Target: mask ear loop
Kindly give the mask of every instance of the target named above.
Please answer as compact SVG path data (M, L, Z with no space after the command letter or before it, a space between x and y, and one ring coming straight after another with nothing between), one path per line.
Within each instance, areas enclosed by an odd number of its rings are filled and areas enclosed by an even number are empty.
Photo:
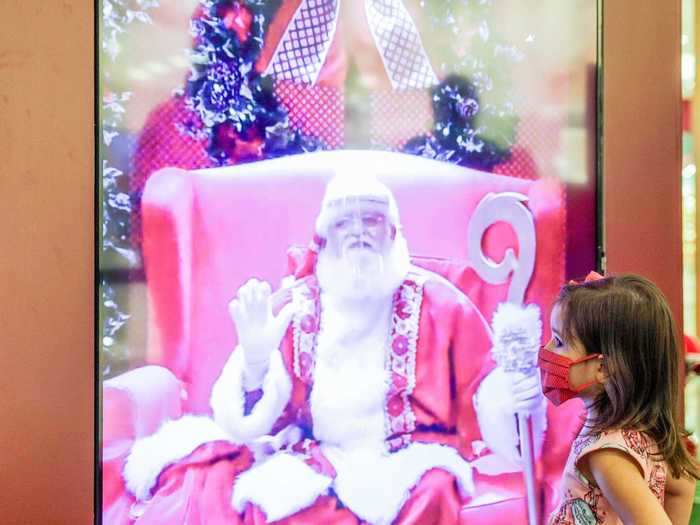
M603 360L605 355L601 354L592 354L592 355L576 360L571 363L571 366L580 363L594 359ZM579 393L594 385L598 383L597 379L579 386L575 388L571 388L573 392ZM569 371L570 373L570 366ZM570 385L570 378L569 383Z

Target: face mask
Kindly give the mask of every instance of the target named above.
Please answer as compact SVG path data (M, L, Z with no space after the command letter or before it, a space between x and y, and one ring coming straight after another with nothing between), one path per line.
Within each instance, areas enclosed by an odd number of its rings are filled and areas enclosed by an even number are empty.
M594 359L603 358L602 354L593 354L577 360L573 360L553 352L542 346L538 356L538 364L541 374L543 394L556 406L561 404L575 397L581 392L597 382L592 381L574 388L570 385L569 378L570 367L575 364Z

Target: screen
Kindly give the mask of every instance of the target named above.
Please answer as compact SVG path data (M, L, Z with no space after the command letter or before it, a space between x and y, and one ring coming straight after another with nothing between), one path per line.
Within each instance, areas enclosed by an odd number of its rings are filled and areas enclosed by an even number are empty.
M562 284L597 268L596 92L597 16L595 3L583 1L403 0L101 0L99 27L99 329L102 523L186 523L196 514L202 521L344 523L486 523L506 515L513 524L546 517L557 506L559 481L582 410L578 400L554 408L539 394L517 394L515 384L538 386L537 351L549 338L550 308Z

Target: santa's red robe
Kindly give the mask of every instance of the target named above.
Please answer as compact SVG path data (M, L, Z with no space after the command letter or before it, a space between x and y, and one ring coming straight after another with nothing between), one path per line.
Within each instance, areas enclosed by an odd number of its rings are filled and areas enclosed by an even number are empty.
M312 275L291 288L298 310L278 352L274 352L261 390L244 391L242 351L234 351L212 391L213 420L192 417L167 424L160 432L137 443L124 471L129 489L144 501L135 508L136 524L285 523L343 523L458 524L461 509L476 494L483 494L490 486L519 482L521 476L513 466L517 457L517 434L512 410L504 397L504 378L490 358L490 332L482 316L466 296L437 275L414 268L395 293L383 365L382 393L380 435L375 448L363 446L356 450L318 437L355 434L341 412L334 415L338 425L329 425L328 410L324 414L323 430L311 414L321 413L313 396L315 379L321 379L316 356L321 321L318 283ZM371 374L354 389L339 387L337 394L361 401L363 389L373 390ZM543 436L544 410L536 415L536 434ZM367 433L378 429L368 408Z

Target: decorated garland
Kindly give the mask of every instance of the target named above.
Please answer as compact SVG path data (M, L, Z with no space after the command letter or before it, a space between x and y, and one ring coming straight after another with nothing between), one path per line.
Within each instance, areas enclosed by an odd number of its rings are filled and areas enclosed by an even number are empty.
M499 41L497 33L491 27L493 0L466 0L459 2L446 2L442 0L425 0L422 4L424 13L432 28L429 44L432 53L439 53L446 59L439 69L453 72L431 90L434 127L429 135L414 137L405 144L402 151L490 172L494 167L510 158L518 121L512 102L510 71L509 62L514 63L524 59L524 53L514 45ZM460 46L468 45L469 53L455 52L455 35L460 35Z
M219 165L271 158L323 149L324 145L319 139L305 135L291 128L287 113L274 96L272 79L260 75L255 66L264 42L266 28L281 4L281 0L249 0L245 2L226 0L203 0L200 5L200 14L193 20L191 30L196 42L192 55L193 68L183 93L187 107L192 111L195 118L182 124L181 129L190 136L207 141L207 150L211 158Z
M487 171L510 157L510 146L513 142L517 118L513 115L498 115L503 139L500 143L485 134L487 127L479 124L478 118L484 114L475 86L464 77L457 75L450 75L431 90L431 95L434 123L431 134L416 137L408 141L401 150L405 152ZM495 111L492 106L486 111ZM493 134L492 127L487 130Z
M185 88L181 93L194 118L180 124L181 131L206 143L207 153L217 165L225 165L312 151L328 148L319 138L303 134L291 126L287 112L274 95L273 81L256 70L255 65L262 49L267 27L280 6L282 0L202 0L198 14L192 23L192 31L195 41L192 57L193 67ZM479 94L494 89L493 77L483 69L484 61L474 60L470 68L458 63L459 74L451 74L431 90L434 124L430 134L414 137L399 149L404 152L489 171L510 157L517 121L513 111L493 103L481 104ZM450 17L432 17L436 20L455 19L450 12Z

